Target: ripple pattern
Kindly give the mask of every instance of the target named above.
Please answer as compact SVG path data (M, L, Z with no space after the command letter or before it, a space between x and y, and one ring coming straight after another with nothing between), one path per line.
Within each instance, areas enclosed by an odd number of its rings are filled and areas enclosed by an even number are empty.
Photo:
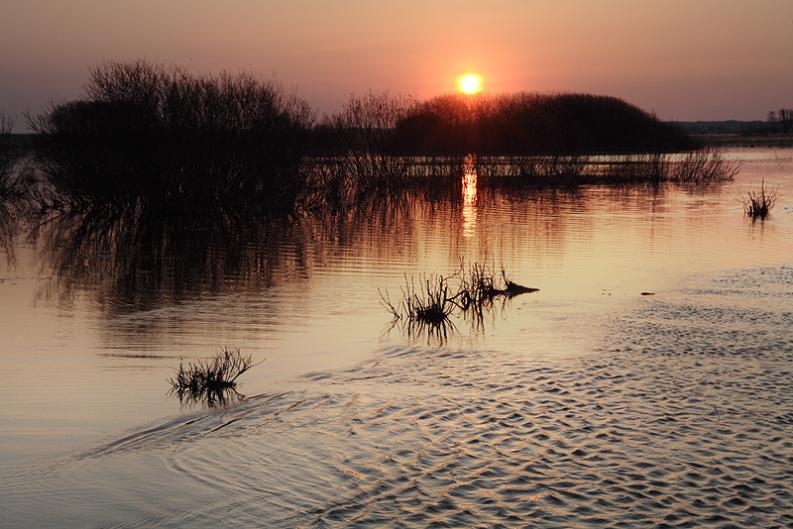
M178 499L152 499L151 510L121 516L108 527L215 527L220 525L319 528L384 527L556 527L657 528L793 527L793 317L787 303L793 290L789 268L745 272L673 293L659 293L613 323L608 341L597 353L569 361L536 361L529 355L484 351L394 347L351 369L306 374L303 390L257 396L232 409L199 414L135 432L79 456L60 471L76 479L122 458L139 458L151 483L170 477L196 487Z

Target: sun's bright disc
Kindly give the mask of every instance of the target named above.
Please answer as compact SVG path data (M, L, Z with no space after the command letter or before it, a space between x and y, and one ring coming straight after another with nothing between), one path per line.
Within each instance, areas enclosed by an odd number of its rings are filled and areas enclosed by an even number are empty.
M482 78L480 75L473 73L467 73L458 77L458 91L467 95L471 95L479 93L482 91Z

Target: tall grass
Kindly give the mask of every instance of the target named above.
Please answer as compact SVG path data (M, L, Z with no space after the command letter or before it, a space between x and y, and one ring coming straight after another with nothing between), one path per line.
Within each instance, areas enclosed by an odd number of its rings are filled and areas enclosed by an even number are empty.
M599 155L565 155L477 157L476 166L480 184L485 186L560 185L603 184L631 184L636 183L693 185L702 186L733 179L739 170L739 164L724 159L719 149L707 147L684 153L658 153Z

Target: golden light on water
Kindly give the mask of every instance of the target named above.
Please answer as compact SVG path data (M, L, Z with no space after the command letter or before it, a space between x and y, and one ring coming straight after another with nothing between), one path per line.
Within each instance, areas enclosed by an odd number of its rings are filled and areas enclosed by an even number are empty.
M483 89L483 80L481 75L474 73L465 73L457 78L458 91L463 94L472 95L480 93Z
M476 199L477 201L477 174L474 162L471 157L467 157L464 164L464 170L462 182L463 207L462 211L463 219L463 236L466 238L473 237L475 233L477 218Z

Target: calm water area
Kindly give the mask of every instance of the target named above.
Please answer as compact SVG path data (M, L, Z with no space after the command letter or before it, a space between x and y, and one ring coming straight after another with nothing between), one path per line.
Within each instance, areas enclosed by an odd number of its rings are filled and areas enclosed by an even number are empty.
M123 223L87 236L82 226L45 229L35 240L20 234L0 263L0 527L728 527L793 527L793 150L734 149L724 155L742 166L734 181L708 187L590 186L575 188L478 188L472 178L454 198L416 193L369 202L332 216L304 215L290 221L260 223L237 232L212 226L143 228ZM502 265L514 282L541 289L489 307L480 323L456 316L445 339L390 321L377 291L397 297L407 275L455 272L461 259ZM209 357L222 346L238 347L262 363L241 377L239 391L247 397L216 408L184 403L168 393L168 379L183 360ZM779 195L770 220L754 223L742 214L742 197L762 182Z

